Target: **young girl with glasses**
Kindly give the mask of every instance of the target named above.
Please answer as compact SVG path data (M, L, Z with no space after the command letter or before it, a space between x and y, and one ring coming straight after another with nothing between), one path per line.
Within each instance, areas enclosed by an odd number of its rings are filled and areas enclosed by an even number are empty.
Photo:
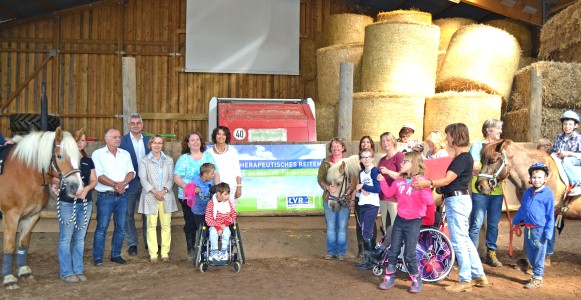
M417 265L416 248L419 237L422 220L426 213L427 207L434 204L432 192L430 188L426 188L419 190L415 190L411 185L412 182L419 179L425 179L424 175L426 171L420 152L408 152L404 154L404 159L401 164L400 173L402 177L395 180L389 187L382 177L380 183L382 193L387 197L391 197L395 195L398 203L397 212L391 235L391 245L388 255L388 265L386 269L386 274L383 281L378 288L386 290L394 286L395 282L395 266L403 244L405 244L404 259L409 274L412 281L409 292L416 293L421 292L422 284Z

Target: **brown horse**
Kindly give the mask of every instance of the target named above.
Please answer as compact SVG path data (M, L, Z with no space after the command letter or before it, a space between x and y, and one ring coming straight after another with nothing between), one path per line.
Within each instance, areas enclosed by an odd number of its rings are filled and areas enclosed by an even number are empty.
M70 133L62 131L60 127L54 132L33 132L24 137L17 137L13 140L17 143L10 151L4 164L4 169L0 177L0 208L4 214L3 220L4 230L4 248L2 272L4 286L9 289L18 288L17 279L13 274L13 266L14 252L16 252L16 265L18 269L18 277L22 279L32 279L31 269L27 265L27 256L32 230L39 219L41 210L47 205L49 197L49 184L52 177L60 178L61 188L66 187L67 193L72 196L81 191L83 187L78 168L80 157L80 153L74 139ZM18 242L18 249L16 250L16 235L19 231Z
M555 212L559 212L561 208L565 203L563 197L566 187L564 183L560 178L557 165L552 158L541 151L535 150L527 150L517 146L510 140L499 140L485 145L481 154L481 158L482 168L476 186L477 190L483 194L489 194L494 185L503 180L507 179L513 183L515 187L518 199L520 200L525 190L530 187L528 169L534 162L541 162L548 166L550 172L546 185L553 191L555 202ZM581 219L581 197L577 196L572 199L568 204L568 209L563 215L564 218L579 220Z

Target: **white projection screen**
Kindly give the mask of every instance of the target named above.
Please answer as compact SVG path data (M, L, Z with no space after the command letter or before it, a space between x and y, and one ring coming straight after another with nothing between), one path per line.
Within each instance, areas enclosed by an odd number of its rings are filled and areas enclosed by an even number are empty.
M186 72L233 73L299 75L299 44L300 0L187 0L186 43L186 53L185 68Z

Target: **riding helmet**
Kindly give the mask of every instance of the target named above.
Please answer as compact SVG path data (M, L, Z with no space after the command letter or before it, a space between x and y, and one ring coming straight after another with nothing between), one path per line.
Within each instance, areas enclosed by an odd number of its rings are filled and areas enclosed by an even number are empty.
M537 162L530 166L528 170L529 176L533 177L532 176L533 171L540 170L544 171L547 176L549 175L549 171L548 167L544 164L540 162Z
M580 118L578 114L572 110L567 110L561 115L560 120L562 122L565 120L569 120L567 119L573 120L577 123L580 123Z

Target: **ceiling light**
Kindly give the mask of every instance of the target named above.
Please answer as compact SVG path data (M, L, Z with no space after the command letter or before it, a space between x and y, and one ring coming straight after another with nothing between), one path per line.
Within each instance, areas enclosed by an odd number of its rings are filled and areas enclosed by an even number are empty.
M451 2L456 3L456 4L460 2L460 0L448 0Z
M531 6L525 5L523 9L523 12L533 15L536 14L537 10L537 8Z
M512 7L516 4L516 0L502 0L501 3L503 5L507 6Z

